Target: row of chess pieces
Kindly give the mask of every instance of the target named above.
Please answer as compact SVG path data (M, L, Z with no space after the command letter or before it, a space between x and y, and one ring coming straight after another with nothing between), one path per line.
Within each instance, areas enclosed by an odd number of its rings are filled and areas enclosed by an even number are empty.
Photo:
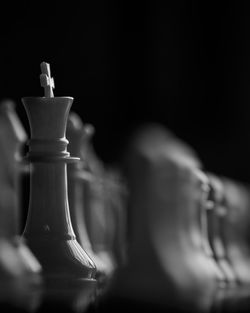
M67 145L66 141L56 141L60 127L50 116L60 115L57 111L63 99L54 98L50 94L32 107L36 115L44 115L45 122L32 124L33 137L29 140L31 167L22 155L23 147L27 142L27 135L11 100L3 100L0 107L0 145L1 153L0 176L0 298L3 307L15 304L28 311L39 311L41 291L46 294L46 287L50 290L50 302L59 293L56 304L60 304L75 287L70 281L74 278L80 286L85 286L78 296L78 301L72 310L101 312L133 309L133 307L152 312L178 310L185 312L238 312L238 304L247 303L250 279L250 239L249 234L250 190L247 185L207 171L193 149L163 126L156 124L145 125L138 128L126 143L123 156L115 166L107 166L96 155L92 142L94 126L83 123L80 116L71 111L67 120L66 134L70 155L81 159L67 163L67 176L62 164L68 158L63 145ZM32 177L30 185L30 201L26 226L22 227L24 189L22 185L23 177ZM49 101L49 106L45 109L39 104ZM69 202L69 216L66 208ZM66 195L61 195L61 190L65 191ZM40 207L35 212L34 206ZM33 99L26 101L37 102ZM44 277L46 282L44 291Z

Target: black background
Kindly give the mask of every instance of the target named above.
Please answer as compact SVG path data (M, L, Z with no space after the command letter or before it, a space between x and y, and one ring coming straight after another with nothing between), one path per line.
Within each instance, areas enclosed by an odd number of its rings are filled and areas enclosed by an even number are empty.
M52 75L55 80L55 96L74 96L72 109L80 114L84 122L91 122L96 128L94 143L98 155L108 164L116 161L127 136L134 127L144 122L151 121L162 123L195 149L208 170L250 183L250 12L248 1L223 2L217 1L165 1L165 3L154 1L142 4L135 1L75 1L9 1L2 6L0 13L1 64L0 71L0 97L13 99L17 104L16 110L28 132L28 127L26 115L20 99L24 96L43 96L43 91L39 84L40 64L43 60L51 64Z

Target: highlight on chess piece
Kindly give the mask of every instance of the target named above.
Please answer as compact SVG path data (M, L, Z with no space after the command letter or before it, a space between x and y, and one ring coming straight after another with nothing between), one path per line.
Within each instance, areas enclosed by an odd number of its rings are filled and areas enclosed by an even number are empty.
M44 97L26 97L22 99L29 121L31 133L31 137L29 141L29 151L27 155L27 160L31 162L30 181L30 200L27 220L23 235L31 249L42 265L43 269L43 274L47 287L53 289L68 288L72 288L83 285L87 283L95 288L95 278L96 268L94 264L87 254L77 241L72 226L69 212L67 182L67 164L71 162L78 162L79 158L71 157L67 149L68 142L65 136L68 115L73 101L73 97L54 97L53 93L54 81L51 77L49 64L43 62L41 65L42 74L40 76L41 86L44 87Z

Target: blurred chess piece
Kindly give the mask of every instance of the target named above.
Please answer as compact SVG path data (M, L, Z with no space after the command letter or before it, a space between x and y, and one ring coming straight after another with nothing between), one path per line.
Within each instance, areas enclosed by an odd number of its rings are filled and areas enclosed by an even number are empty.
M126 234L126 219L124 207L124 201L126 192L119 171L113 168L104 168L94 153L93 148L90 141L93 134L93 127L90 125L83 125L81 117L72 111L69 116L67 127L67 134L69 141L69 150L72 154L81 158L81 162L68 165L69 197L70 210L73 227L79 242L89 255L96 265L97 269L97 279L101 282L100 285L104 287L115 268L124 262L126 250L125 238ZM90 224L87 228L86 219Z
M93 261L97 268L97 278L98 280L105 276L109 274L109 268L107 268L106 263L93 251L92 247L87 230L86 226L85 215L85 203L84 199L85 197L83 185L86 180L90 183L92 183L93 178L89 172L85 171L84 166L85 161L82 157L81 152L82 145L86 135L84 126L79 116L75 113L71 112L68 119L67 128L67 137L69 140L69 152L72 154L82 159L79 162L68 165L68 185L69 205L72 224L77 239L80 244L85 250L89 256Z
M202 240L202 244L205 255L210 259L213 270L217 277L218 285L223 288L225 287L227 281L224 273L218 263L211 245L209 238L209 214L211 210L211 201L210 197L211 189L210 182L208 176L202 171L198 169L193 171L197 178L200 182L200 194L201 198L200 203L200 221Z
M89 179L85 179L83 185L85 213L87 229L93 250L95 252L105 265L105 270L108 276L111 275L117 266L114 253L110 244L109 235L112 230L111 225L112 224L113 212L107 208L106 179L106 175L107 173L104 165L95 153L92 142L92 138L94 134L94 127L89 124L85 124L85 137L83 141L81 152L82 158L84 161L84 166L85 170L88 174Z
M120 170L116 167L107 167L104 180L104 204L106 208L109 218L107 222L107 244L111 251L116 263L117 267L123 266L126 261L127 247L127 217L126 213L127 193L127 188L124 177L122 175Z
M30 195L29 207L27 220L23 235L26 239L29 246L42 265L46 287L52 294L60 292L61 297L65 300L65 293L69 295L83 286L84 289L87 286L94 290L96 283L94 277L96 269L93 263L77 241L73 230L70 217L68 204L67 181L67 169L66 164L70 162L79 162L78 158L71 157L67 149L68 142L65 135L68 116L73 100L71 97L54 97L53 92L54 82L50 75L50 71L49 64L43 62L41 65L42 74L40 76L41 84L44 88L44 97L27 97L22 99L29 121L31 132L31 137L29 141L29 151L26 158L31 162Z
M4 214L4 217L0 219L0 232L4 231L4 233L8 232L9 237L20 233L20 214L18 206L17 192L18 184L18 177L21 171L20 156L20 152L23 144L26 142L27 138L25 131L15 111L15 105L13 101L6 99L1 102L0 106L1 130L0 134L1 148L1 163L0 172L2 184L0 190L1 194L0 201L0 205L2 209L1 214Z
M223 274L224 278L226 284L233 285L237 284L237 278L227 253L225 238L225 227L227 211L226 205L224 199L224 188L222 180L214 174L208 173L210 188L211 186L209 199L210 205L207 211L208 219L208 234L210 245L212 249L214 257Z
M204 243L200 215L201 203L204 199L201 180L197 174L201 167L200 162L193 150L159 125L150 125L138 131L131 140L124 158L124 174L127 180L128 192L128 256L126 265L117 271L106 294L99 302L100 307L112 311L120 307L134 307L141 309L156 311L176 310L186 312L208 312L214 300L216 291L218 287L218 274L214 261L204 252Z
M224 202L227 210L225 215L224 232L225 244L228 258L236 274L237 281L242 284L250 284L250 234L249 230L250 210L250 191L249 186L243 184L232 180L228 178L223 177L222 180L224 188Z
M18 201L18 186L19 176L22 170L22 166L20 162L20 151L27 138L25 131L15 111L15 105L12 100L6 99L0 103L0 150L1 154L0 177L0 274L1 278L0 285L0 302L7 302L11 303L15 302L17 306L23 307L26 309L32 309L39 303L39 289L41 285L41 266L37 260L20 237L20 209Z

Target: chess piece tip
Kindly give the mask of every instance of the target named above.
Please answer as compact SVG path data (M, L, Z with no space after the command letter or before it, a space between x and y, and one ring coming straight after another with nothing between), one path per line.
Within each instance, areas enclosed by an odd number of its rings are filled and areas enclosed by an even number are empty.
M44 89L44 96L49 98L54 97L53 90L55 87L54 80L51 76L50 64L45 62L42 62L40 65L41 70L40 79L40 83L41 85Z

